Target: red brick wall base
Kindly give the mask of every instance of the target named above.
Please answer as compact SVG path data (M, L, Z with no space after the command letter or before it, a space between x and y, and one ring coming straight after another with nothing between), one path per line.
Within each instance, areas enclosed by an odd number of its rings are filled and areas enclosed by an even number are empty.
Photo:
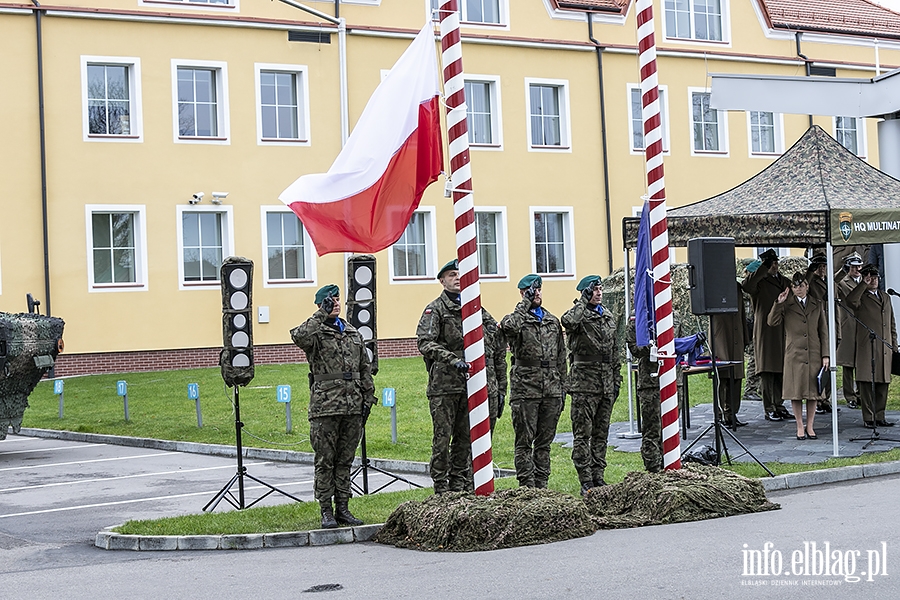
M56 362L55 377L80 375L138 372L213 367L217 367L220 348L201 348L197 349L180 349L80 354L60 354ZM306 362L305 353L293 344L254 346L254 364L277 364ZM380 358L388 358L418 356L418 352L415 338L378 340L378 352Z

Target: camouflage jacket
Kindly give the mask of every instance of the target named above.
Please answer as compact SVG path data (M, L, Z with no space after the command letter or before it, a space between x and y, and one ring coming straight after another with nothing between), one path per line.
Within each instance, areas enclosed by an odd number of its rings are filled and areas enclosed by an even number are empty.
M310 400L308 414L309 419L326 416L362 414L364 405L374 403L374 385L371 373L371 368L361 335L354 327L342 320L344 328L343 332L325 322L329 317L320 309L302 324L291 330L291 336L294 343L306 352L310 370Z
M648 389L652 389L659 390L659 384L656 375L658 371L658 363L650 361L650 346L638 346L636 339L636 329L634 320L630 318L626 331L626 339L629 350L633 358L637 364L637 389L641 390Z
M439 297L426 306L419 321L416 334L418 349L424 357L429 376L427 391L427 396L466 394L466 376L454 368L453 363L458 360L464 360L464 341L462 327L461 306L442 293Z
M604 308L602 316L591 304L579 298L572 307L562 315L561 322L566 331L566 339L570 368L566 386L567 392L593 393L616 398L622 379L620 362L617 350L616 337L617 322L608 309Z
M528 310L530 302L523 299L516 307L514 312L504 317L499 326L508 342L513 355L513 363L510 374L510 401L538 398L562 397L564 391L563 384L566 374L566 363L565 348L562 330L559 320L545 309L542 320Z
M507 342L496 321L487 310L482 307L482 319L488 392L489 396L493 401L506 396L507 392L507 364L506 360L507 350Z

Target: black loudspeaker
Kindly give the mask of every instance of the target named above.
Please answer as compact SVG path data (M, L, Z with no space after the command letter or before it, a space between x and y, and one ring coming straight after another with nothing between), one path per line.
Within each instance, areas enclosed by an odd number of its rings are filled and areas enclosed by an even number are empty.
M688 241L688 261L690 265L690 284L691 312L696 315L706 315L738 312L738 294L736 282L734 238L695 238Z
M378 370L376 313L375 293L376 289L376 261L373 255L359 255L348 258L348 296L345 303L348 322L359 331L364 341L368 357L372 365L372 373L376 374Z
M229 387L237 385L245 386L254 378L254 366L252 336L252 298L253 262L243 257L228 257L223 262L220 272L223 318L223 349L220 355L220 365L223 379Z

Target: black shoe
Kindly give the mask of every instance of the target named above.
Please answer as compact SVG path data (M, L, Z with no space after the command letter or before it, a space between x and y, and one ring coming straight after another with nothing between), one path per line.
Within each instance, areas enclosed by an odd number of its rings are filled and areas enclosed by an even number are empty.
M765 420L779 422L784 420L784 417L783 417L777 413L766 413L765 416Z
M584 496L594 487L593 482L586 482L581 484L581 495Z
M321 519L321 527L324 529L328 529L337 528L338 524L335 518L331 500L326 501L320 501Z
M775 413L776 414L784 419L792 419L793 415L783 407L780 407L776 408Z
M740 421L737 417L733 417L732 420L732 425L735 427L742 427L748 425L748 424L749 423Z
M875 422L871 421L863 421L864 425L864 427L871 429L874 429L875 427Z
M894 426L894 422L890 422L883 420L876 420L875 422L878 427L892 427Z
M335 505L335 512L334 516L338 524L353 526L358 526L363 525L363 521L357 518L350 513L347 500L336 500Z
M604 478L600 477L602 478L593 481L593 487L602 487L607 485L607 484L604 479Z
M761 401L762 399L759 395L751 392L752 393L745 394L743 398L744 401Z
M816 409L816 414L831 414L833 409L829 406L818 406Z
M847 400L846 404L848 408L853 409L859 409L860 405L858 401L854 400Z

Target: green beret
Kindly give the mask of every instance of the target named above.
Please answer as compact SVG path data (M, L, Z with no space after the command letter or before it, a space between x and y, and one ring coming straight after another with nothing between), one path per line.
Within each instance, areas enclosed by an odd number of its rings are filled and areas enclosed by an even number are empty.
M458 259L453 259L444 265L439 271L437 275L437 279L440 279L445 272L452 270L458 270Z
M322 287L316 292L314 301L316 305L320 305L326 297L340 297L340 288L336 285L330 284Z
M577 285L576 288L577 291L582 291L584 290L596 282L598 285L602 281L600 277L596 275L588 275L581 279Z
M518 289L526 289L530 287L535 283L538 288L542 287L542 280L540 276L535 274L529 274L521 279L518 283Z

